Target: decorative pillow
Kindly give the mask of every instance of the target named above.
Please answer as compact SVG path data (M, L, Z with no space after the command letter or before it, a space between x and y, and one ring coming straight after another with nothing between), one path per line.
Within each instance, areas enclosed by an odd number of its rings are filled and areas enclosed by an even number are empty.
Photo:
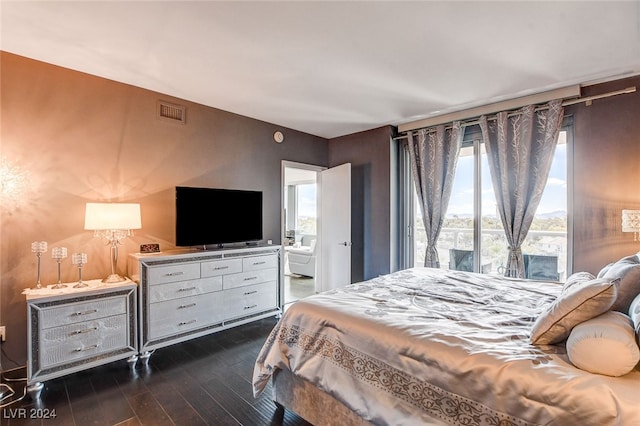
M562 293L567 292L572 286L581 284L592 280L596 278L594 275L588 272L576 272L570 276L565 282L563 286Z
M640 292L640 258L636 255L632 255L621 259L613 264L602 277L609 279L620 279L617 299L610 309L621 312L626 314L628 312L630 305L633 300Z
M612 266L615 264L613 262L608 264L601 269L596 277L598 278L602 278L611 267Z
M568 337L566 347L569 359L577 367L588 372L611 376L621 376L630 372L640 360L640 354L631 320L627 315L614 311L610 311L575 326Z
M633 323L636 334L640 340L640 295L638 295L632 302L630 306L628 315L631 319Z
M608 311L617 298L617 280L610 280L601 278L571 286L566 292L559 295L534 322L530 338L532 343L541 345L558 343L566 339L574 326L582 322Z

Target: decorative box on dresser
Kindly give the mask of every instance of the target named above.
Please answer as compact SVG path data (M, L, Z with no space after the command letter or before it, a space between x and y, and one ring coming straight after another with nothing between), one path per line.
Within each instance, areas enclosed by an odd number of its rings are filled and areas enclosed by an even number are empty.
M86 287L74 288L75 283L67 283L64 288L56 289L51 286L40 289L28 289L24 291L27 303L27 335L28 339L27 388L32 399L38 399L44 386L44 381L86 369L126 358L131 368L135 365L138 355L136 284L130 280L112 284L105 284L98 280L89 280Z
M153 350L270 316L281 314L282 287L281 286L280 246L254 246L243 248L232 248L207 251L181 250L149 254L129 254L128 275L139 284L139 346L142 360L147 362Z

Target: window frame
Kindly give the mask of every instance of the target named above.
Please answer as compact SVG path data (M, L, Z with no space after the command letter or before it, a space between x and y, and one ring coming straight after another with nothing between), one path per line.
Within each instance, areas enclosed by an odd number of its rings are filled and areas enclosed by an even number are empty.
M415 205L414 201L415 191L407 144L407 138L399 138L397 145L396 165L398 173L397 188L399 201L398 212L398 269L407 269L415 266L414 252L416 243L414 230L415 212ZM567 278L573 273L573 225L574 157L573 153L574 135L573 116L569 115L564 117L560 130L566 132L567 158L567 191L566 195L567 209L567 230L566 235L567 253L565 269ZM480 153L482 139L479 126L475 125L464 126L463 147L474 146L474 184L473 247L474 253L481 253L481 239L482 233L480 212L482 180L480 164L482 160ZM482 259L480 255L474 255L474 271L480 271Z

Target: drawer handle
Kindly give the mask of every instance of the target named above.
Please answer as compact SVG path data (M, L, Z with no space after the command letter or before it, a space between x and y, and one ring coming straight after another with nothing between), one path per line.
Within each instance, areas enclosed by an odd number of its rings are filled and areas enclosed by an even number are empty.
M253 291L245 292L244 295L249 295L254 294L259 292L256 290Z
M222 270L227 269L230 267L228 266L220 266L218 267L214 267L214 270Z
M245 306L244 309L247 310L256 308L259 305L255 304L250 306Z
M184 274L184 271L177 271L175 272L164 274L164 276L170 277L182 275Z
M244 278L244 281L249 281L258 279L258 277L256 276L252 276L254 277L248 277Z
M90 350L95 349L96 349L100 346L97 344L96 344L82 348L78 348L73 351L77 352L81 352Z
M178 326L182 326L192 324L196 322L198 320L193 319L193 320L182 322L179 323Z
M254 262L253 265L261 265L266 264L266 261L262 261L258 262Z
M183 292L188 291L196 290L197 287L196 286L192 286L194 287L182 288L178 289L179 292Z
M178 306L178 309L183 309L192 307L196 306L196 303L192 303L190 304L182 305Z
M81 330L76 330L70 333L70 335L76 335L93 332L98 330L98 327L94 327L90 328Z
M73 316L78 316L87 315L95 313L99 312L98 311L97 309L94 309L85 311L77 312L72 313Z

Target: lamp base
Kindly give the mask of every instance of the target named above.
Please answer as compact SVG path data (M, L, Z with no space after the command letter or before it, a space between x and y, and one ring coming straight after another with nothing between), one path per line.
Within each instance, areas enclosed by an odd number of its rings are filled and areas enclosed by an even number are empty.
M110 274L110 275L102 280L103 283L117 283L125 281L127 279L117 274Z

